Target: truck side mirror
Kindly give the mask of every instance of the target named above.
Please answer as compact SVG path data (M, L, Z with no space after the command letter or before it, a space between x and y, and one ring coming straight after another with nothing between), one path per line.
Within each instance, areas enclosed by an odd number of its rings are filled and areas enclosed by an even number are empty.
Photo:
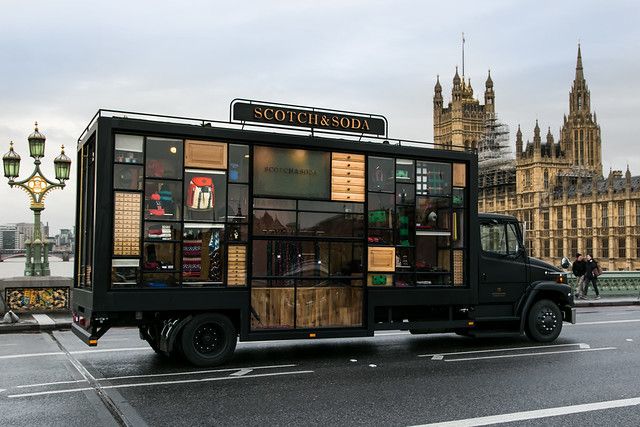
M570 261L565 257L563 257L560 264L562 268L566 269L570 267L571 265Z

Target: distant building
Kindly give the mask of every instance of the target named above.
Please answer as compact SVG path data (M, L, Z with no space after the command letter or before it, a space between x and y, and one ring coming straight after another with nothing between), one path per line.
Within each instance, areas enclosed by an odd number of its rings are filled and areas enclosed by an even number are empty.
M0 225L0 249L7 250L12 250L16 249L19 242L17 228L15 225Z
M503 144L495 143L504 133L495 121L493 82L487 79L484 107L472 98L473 93L456 74L452 101L447 109L443 109L440 83L436 83L434 101L434 140L450 146L458 144L479 148L479 185L478 198L480 211L513 214L525 224L527 249L531 255L557 265L562 256L573 257L578 252L591 254L600 261L603 268L611 270L640 270L640 176L632 177L628 167L625 173L611 170L605 178L602 172L602 147L600 127L595 114L591 112L590 93L584 75L580 46L578 52L575 76L569 97L569 114L565 115L557 143L549 128L543 143L537 120L533 132L533 141L524 143L520 126L516 134L516 154L515 159L503 151ZM478 121L484 113L484 135L480 138L478 134Z

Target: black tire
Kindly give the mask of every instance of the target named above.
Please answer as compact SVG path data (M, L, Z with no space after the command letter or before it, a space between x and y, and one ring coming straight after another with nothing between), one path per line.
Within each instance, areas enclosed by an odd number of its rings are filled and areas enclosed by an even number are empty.
M228 317L221 314L213 313L197 315L185 325L180 337L180 345L183 355L187 361L197 366L207 367L210 366L216 366L224 363L230 359L235 349L237 341L237 333L233 324Z
M538 301L532 306L527 315L526 333L529 338L538 342L552 342L558 337L562 329L563 318L559 307L552 301L544 299Z

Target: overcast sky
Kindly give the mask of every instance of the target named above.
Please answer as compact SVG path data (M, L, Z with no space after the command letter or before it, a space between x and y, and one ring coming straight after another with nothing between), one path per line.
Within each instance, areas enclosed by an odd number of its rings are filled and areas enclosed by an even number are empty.
M432 141L432 98L436 75L440 74L446 104L449 100L455 66L461 64L460 33L465 32L465 70L477 95L482 96L488 68L495 84L497 114L510 126L513 146L517 124L521 124L525 140L531 139L536 118L545 134L549 125L557 141L563 115L568 112L568 96L575 73L577 42L581 42L585 77L591 91L591 105L602 127L603 168L625 169L628 162L634 175L640 174L640 151L635 147L640 131L640 90L637 77L640 73L640 6L634 1L369 1L115 1L45 1L3 0L0 6L0 144L3 154L12 139L23 159L21 179L31 172L26 139L36 119L47 138L45 169L52 178L52 161L64 143L75 162L75 141L98 107L226 120L230 101L236 97L381 114L388 118L391 137ZM76 184L72 181L66 190L53 192L47 199L43 219L49 222L54 232L73 223ZM6 201L0 213L0 223L32 221L25 194L0 184L0 200Z

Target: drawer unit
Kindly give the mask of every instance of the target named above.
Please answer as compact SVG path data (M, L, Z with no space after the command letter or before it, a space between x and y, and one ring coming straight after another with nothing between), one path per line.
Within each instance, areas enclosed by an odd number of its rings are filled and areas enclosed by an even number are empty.
M390 272L395 271L395 247L386 247L368 246L368 272Z
M228 286L246 286L246 245L228 245L228 263L227 282Z
M332 200L337 201L343 201L364 202L365 198L365 156L363 155L344 153L332 153Z

